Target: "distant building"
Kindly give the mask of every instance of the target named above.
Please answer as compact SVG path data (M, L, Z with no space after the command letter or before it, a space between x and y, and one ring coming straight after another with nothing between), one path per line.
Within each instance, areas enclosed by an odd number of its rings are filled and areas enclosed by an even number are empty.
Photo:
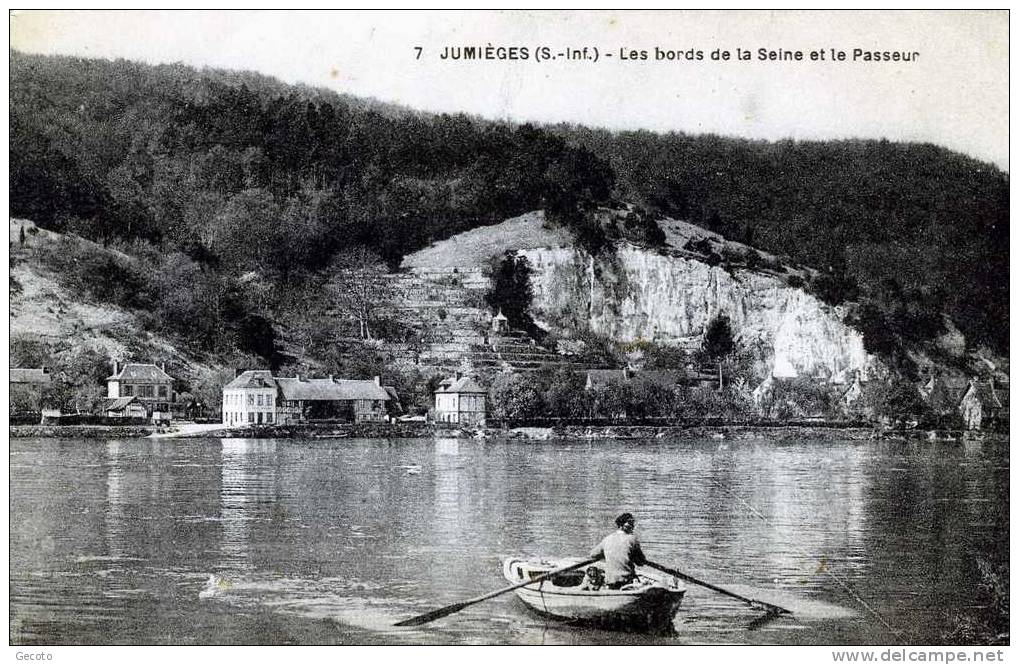
M488 390L482 387L471 377L458 375L443 380L434 393L435 399L434 414L436 422L484 427L487 420L486 399Z
M505 332L509 329L508 318L502 313L501 308L492 320L491 326L491 330L498 333Z
M718 377L715 373L705 372L690 368L674 370L595 369L587 371L586 375L585 390L591 390L597 388L643 381L670 387L685 386L697 388L714 389L718 387Z
M276 423L276 403L278 386L269 370L249 370L241 373L224 387L222 405L222 423L226 425L270 424Z
M967 379L963 377L942 377L932 376L918 388L919 393L935 413L942 415L957 413L962 419L964 427L968 430L981 430L991 424L998 426L1008 421L1008 388L999 389L993 380Z
M959 404L959 411L967 430L977 430L981 429L984 412L979 386L971 380Z
M113 374L107 378L108 398L114 399L118 398L135 397L145 407L148 417L157 421L169 420L173 398L172 385L174 380L165 371L165 364L162 368L152 364L126 363L121 369L118 362L113 361Z
M51 376L45 367L40 368L12 368L9 372L10 406L12 410L39 412L42 407L43 392L51 383Z
M841 398L842 404L848 409L853 409L858 403L863 396L863 387L858 373L849 387L842 393Z
M51 375L45 367L40 368L13 368L9 370L9 383L17 385L46 385L51 383Z

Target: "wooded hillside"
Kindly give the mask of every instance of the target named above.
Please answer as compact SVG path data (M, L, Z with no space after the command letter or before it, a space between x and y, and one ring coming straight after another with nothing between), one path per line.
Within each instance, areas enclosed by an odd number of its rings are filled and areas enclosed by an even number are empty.
M922 342L942 329L942 311L952 317L972 345L986 344L999 351L1008 349L1008 220L1009 176L998 168L933 145L856 140L770 142L681 133L609 132L574 126L559 126L556 132L611 163L617 182L616 195L823 271L812 290L831 302L861 301L856 323L865 332L871 351L888 353L900 342Z
M971 342L1004 351L1008 343L1008 175L993 167L933 146L866 141L772 143L683 134L613 133L577 127L536 128L448 115L429 115L281 82L257 74L11 53L11 214L109 245L135 260L109 261L104 257L55 256L97 298L148 311L148 326L182 340L195 351L215 353L224 345L273 360L278 351L273 337L280 321L323 294L322 285L355 246L394 266L402 256L441 238L540 208L588 247L594 207L626 200L692 222L822 271L808 287L832 301L860 300L855 316L872 350L892 355L901 344L922 344L941 331L943 311L953 318Z

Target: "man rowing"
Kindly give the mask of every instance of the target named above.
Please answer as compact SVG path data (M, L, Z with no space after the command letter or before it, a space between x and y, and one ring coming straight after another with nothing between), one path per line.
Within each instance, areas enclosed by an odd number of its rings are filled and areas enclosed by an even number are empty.
M635 519L631 513L625 512L617 517L615 521L618 528L603 539L590 553L591 557L603 556L605 563L605 586L610 589L618 589L637 580L635 567L645 565L647 561L642 551L639 541L634 533Z

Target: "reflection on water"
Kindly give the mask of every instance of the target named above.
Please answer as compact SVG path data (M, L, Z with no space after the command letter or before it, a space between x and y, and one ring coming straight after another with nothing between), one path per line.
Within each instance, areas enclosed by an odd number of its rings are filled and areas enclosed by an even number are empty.
M1008 555L1008 448L986 442L943 443L773 442L749 436L743 440L512 442L463 440L127 440L106 442L13 439L11 455L11 640L16 643L455 643L590 644L607 643L840 643L937 642L952 611L976 602L976 557L1001 563ZM740 603L691 585L672 638L617 635L550 624L530 614L509 594L415 630L392 628L399 619L501 587L500 558L509 555L581 556L610 529L621 510L633 510L648 557L738 592L791 608L795 615L764 623ZM896 638L842 589L844 582L902 634Z

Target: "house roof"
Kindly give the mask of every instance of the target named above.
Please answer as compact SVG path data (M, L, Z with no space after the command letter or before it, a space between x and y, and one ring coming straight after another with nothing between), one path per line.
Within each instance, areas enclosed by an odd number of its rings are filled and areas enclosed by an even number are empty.
M479 385L473 378L465 376L458 379L446 379L441 382L435 393L481 394L487 394L487 390Z
M1010 405L1010 395L1009 390L1010 386L1009 383L995 383L993 387L994 392L1002 408L1008 409Z
M276 388L276 383L270 370L246 370L237 376L224 387L224 390L251 388Z
M973 384L976 390L976 394L982 406L992 409L997 409L1008 408L1009 403L1008 394L1008 386L1001 387L993 384L989 381L980 381Z
M9 375L9 382L26 384L33 383L50 383L51 377L45 368L11 368Z
M148 364L128 363L117 373L106 378L107 381L115 380L160 382L172 382L173 379L164 371L159 367L153 364Z
M392 398L386 390L372 380L352 380L321 378L311 379L289 378L280 377L275 379L284 400L323 401L342 401L359 399L388 401Z
M104 411L123 411L126 407L132 403L141 403L134 395L130 397L112 398L104 398Z
M924 388L928 391L926 399L935 409L952 408L959 406L969 393L971 386L975 389L975 396L982 406L990 408L1007 408L1009 402L1007 386L1001 387L992 385L989 381L981 380L972 380L963 376L939 376L924 383Z

